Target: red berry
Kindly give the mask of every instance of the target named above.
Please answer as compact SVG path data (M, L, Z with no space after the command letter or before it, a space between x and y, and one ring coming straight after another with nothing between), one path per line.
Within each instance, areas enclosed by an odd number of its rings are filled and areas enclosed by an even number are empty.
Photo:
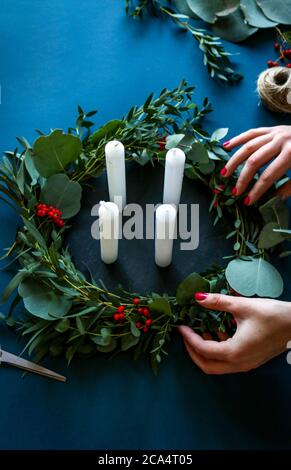
M137 308L139 309L137 310L140 315L144 314L143 313L143 308L139 307L141 308Z
M136 326L138 329L142 327L142 323L140 322L136 322L135 326Z
M152 322L152 320L151 319L147 319L145 323L146 323L147 326L150 326Z
M149 316L151 315L149 309L145 307L144 309L143 307L143 316L147 317L151 317Z
M117 308L116 312L117 310L118 313L122 313L124 311L125 307L121 305Z
M119 316L119 320L122 320L120 321L124 320L125 316L125 314L123 313L118 314Z
M161 151L165 150L166 142L166 137L164 137L160 139L159 143L159 147Z
M213 192L214 193L217 195L221 192L217 189L214 189Z
M55 222L56 225L61 228L62 227L64 226L64 221L63 221L60 219L56 219Z
M114 316L114 320L117 321L119 320L119 314L115 313Z
M148 332L148 328L146 325L143 329L143 332L146 333Z
M133 300L133 304L137 306L139 304L140 300L139 298L134 298Z
M291 63L290 63L286 65L287 68L291 68Z
M280 49L280 44L277 42L275 42L274 47L276 50Z
M46 214L45 213L42 209L39 209L36 214L38 217L45 217Z
M218 184L220 185L218 186L220 190L224 190L225 188L226 187L222 184Z

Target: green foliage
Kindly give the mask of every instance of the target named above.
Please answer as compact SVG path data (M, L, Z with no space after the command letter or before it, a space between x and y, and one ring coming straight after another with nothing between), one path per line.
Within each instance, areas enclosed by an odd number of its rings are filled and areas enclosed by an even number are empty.
M179 285L177 289L176 296L177 302L180 306L184 306L189 304L193 300L193 296L195 292L209 292L209 282L197 273L192 273L183 280Z
M273 298L278 297L282 294L283 288L283 281L279 273L274 266L262 258L255 258L247 261L240 259L232 260L228 265L225 272L226 278L230 286L238 293L245 296L250 296L257 295L261 297L269 297Z
M41 200L45 203L56 207L61 210L62 214L62 218L65 219L72 217L78 213L80 209L82 189L81 185L77 182L73 181L72 182L66 174L62 173L63 174L57 174L52 176L47 179L42 189L41 196Z
M64 134L62 130L53 130L48 136L41 136L34 142L33 146L32 155L35 167L41 176L48 177L65 171L69 164L76 161L81 152L82 145L80 139L76 136L68 134Z

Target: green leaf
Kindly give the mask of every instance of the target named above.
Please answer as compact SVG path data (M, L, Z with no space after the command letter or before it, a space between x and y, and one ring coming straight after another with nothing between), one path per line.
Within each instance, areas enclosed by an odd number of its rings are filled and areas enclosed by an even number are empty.
M64 172L67 166L78 158L82 149L82 144L79 138L70 134L65 134L59 129L53 131L48 135L39 137L33 144L33 161L38 172L44 177L48 177L61 172Z
M110 343L104 346L100 345L97 346L97 350L100 352L107 353L112 352L117 346L117 341L113 338L112 337Z
M171 316L172 314L171 307L168 301L168 300L163 297L158 297L160 298L157 298L150 303L149 302L149 307L152 312L156 312L158 314L163 314Z
M84 335L85 333L85 329L81 318L80 317L76 317L76 324L79 331L81 335Z
M139 342L139 337L135 336L133 336L130 332L130 334L122 336L121 339L121 350L124 351L125 351L134 346Z
M214 23L218 14L222 13L226 10L231 11L235 10L239 5L239 0L187 0L187 3L192 12L207 23Z
M224 138L227 134L229 130L228 128L220 128L216 130L215 130L211 136L211 141L219 141Z
M10 296L13 292L19 285L29 274L28 272L23 271L19 271L10 281L4 290L2 294L2 301L4 304L8 300Z
M45 241L43 237L39 231L31 221L22 217L23 222L29 233L35 240L45 251L47 250L47 246Z
M235 42L239 42L243 41L256 32L258 28L254 28L246 24L241 10L239 9L227 16L219 18L213 26L214 33L223 38L227 40Z
M246 22L251 26L261 28L267 28L276 26L278 23L272 21L266 17L262 10L258 5L257 0L241 0L241 8L243 12Z
M31 151L26 151L25 154L24 159L24 163L27 171L31 179L31 184L32 186L36 185L39 177L40 177L39 173L36 169L35 166L34 161L31 155Z
M260 234L259 238L258 247L262 249L268 249L284 241L284 236L279 232L275 232L274 229L280 229L280 226L275 222L268 222L263 228Z
M112 120L108 122L103 126L93 133L90 139L92 143L92 144L96 145L97 144L103 139L109 139L113 137L121 127L125 126L124 125L123 121L119 120Z
M166 141L166 145L165 147L167 150L178 147L179 144L185 136L184 134L173 134L175 135L171 135L167 136Z
M209 282L197 273L192 273L183 280L179 285L177 289L176 296L177 302L180 306L184 306L189 304L193 299L195 292L208 292L210 288L209 286Z
M72 217L78 213L81 207L80 203L81 199L82 189L81 185L77 182L70 180L66 174L57 174L48 178L42 190L41 196L41 200L47 204L52 205L56 207L61 210L62 214L62 218L65 219Z
M19 295L23 298L25 307L32 315L47 320L54 320L63 316L69 311L72 305L72 301L64 296L57 295L52 289L48 289L47 286L32 278L27 278L22 281L18 288Z
M69 328L70 327L70 323L69 319L65 318L65 319L59 321L54 328L57 332L62 333L66 332Z
M283 291L283 281L281 275L273 265L261 258L256 258L249 261L238 259L232 260L228 265L225 272L226 278L232 289L233 289L240 294L246 296L250 296L257 295L261 297L268 297L275 298L280 296Z
M266 16L271 20L278 23L290 25L291 23L291 0L276 0L276 2L273 0L257 0L258 5Z
M278 197L274 197L268 201L263 205L258 208L263 218L266 223L273 222L277 223L282 228L288 228L289 220L289 211L287 206L285 202Z
M239 250L241 246L240 242L236 242L233 247L234 250L237 251Z
M194 163L208 163L209 161L208 152L205 146L200 142L197 142L192 145L191 149L187 154L187 158L193 162Z
M141 333L139 329L136 326L134 322L130 322L130 329L133 336L138 337L139 337Z
M177 10L178 11L184 15L186 15L192 18L198 19L199 18L190 8L187 3L187 0L174 0L174 3Z
M199 170L205 175L211 174L215 169L215 164L213 160L209 160L209 162L207 163L200 163L199 166Z

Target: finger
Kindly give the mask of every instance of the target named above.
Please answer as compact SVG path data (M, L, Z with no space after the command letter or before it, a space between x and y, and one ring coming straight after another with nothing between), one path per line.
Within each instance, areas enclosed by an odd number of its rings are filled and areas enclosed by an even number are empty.
M272 138L270 134L266 134L251 140L241 147L230 159L227 163L225 167L227 171L224 176L230 176L237 168L242 163L259 149L263 146L270 142Z
M197 353L185 340L184 342L185 346L188 353L192 360L204 373L209 374L215 374L217 375L234 372L235 366L227 362L206 359Z
M256 183L245 200L247 205L250 205L256 202L271 186L287 172L290 166L290 156L286 153L281 153L263 172L260 176L259 180Z
M211 340L205 340L199 335L193 331L190 327L184 326L180 326L179 330L183 337L184 341L186 341L188 345L192 347L197 353L205 358L210 359L221 360L226 361L230 360L234 348L233 347L234 337L227 341L219 342Z
M262 135L266 134L270 132L272 128L268 127L263 127L259 128L251 129L249 130L244 132L224 143L224 148L228 150L230 150L240 145L242 145L251 140Z
M291 181L288 181L288 182L281 186L275 193L275 195L279 197L283 200L285 200L291 196Z
M280 146L272 141L267 144L263 146L250 156L246 162L242 171L237 181L236 186L237 191L236 194L239 195L243 193L247 188L250 183L260 168L274 157L277 157L280 152Z

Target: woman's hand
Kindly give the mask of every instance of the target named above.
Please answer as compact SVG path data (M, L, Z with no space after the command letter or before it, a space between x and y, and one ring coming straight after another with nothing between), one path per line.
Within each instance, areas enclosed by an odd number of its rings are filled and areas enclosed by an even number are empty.
M183 337L186 348L192 360L207 374L222 374L248 371L261 365L286 350L288 341L291 340L291 303L269 299L248 298L214 294L196 293L195 297L199 304L207 309L223 311L232 313L237 323L237 329L233 337L228 339L225 334L219 333L220 341L214 341L209 334L202 337L194 332L190 327L184 326L178 328Z
M240 145L242 146L230 159L226 165L221 171L223 177L229 177L241 163L246 162L239 177L235 188L233 188L233 196L238 196L247 190L248 186L259 169L273 159L274 159L262 173L244 201L246 205L253 204L279 179L291 168L291 126L275 126L275 127L252 129L237 136L224 144L225 150L231 150Z

